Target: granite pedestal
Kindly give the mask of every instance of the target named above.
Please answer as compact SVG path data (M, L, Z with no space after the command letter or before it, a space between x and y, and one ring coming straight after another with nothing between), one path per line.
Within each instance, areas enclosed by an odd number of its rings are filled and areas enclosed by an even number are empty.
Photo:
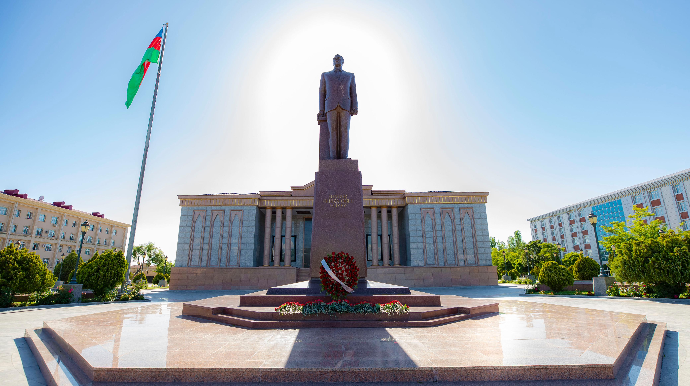
M361 173L358 169L358 161L349 159L337 159L335 160L319 160L319 168L315 180L312 242L310 267L311 278L319 278L320 274L321 261L325 256L335 252L345 252L353 256L359 269L359 278L366 278L366 258L362 182Z

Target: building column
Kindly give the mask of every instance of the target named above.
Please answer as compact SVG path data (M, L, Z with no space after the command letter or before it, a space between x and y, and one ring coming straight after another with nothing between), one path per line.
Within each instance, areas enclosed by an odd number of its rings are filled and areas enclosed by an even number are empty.
M393 258L395 266L400 266L399 243L399 237L398 216L397 207L392 207L392 228L393 250Z
M281 250L282 222L282 208L276 208L276 220L274 239L274 253L273 266L280 266L281 261L280 254Z
M371 207L371 240L372 262L372 266L378 266L378 207Z
M285 244L285 266L291 266L291 255L292 247L291 243L292 223L292 208L287 207L286 210L286 230L285 235L286 239Z
M388 229L388 218L387 207L382 207L381 221L382 229L382 246L383 262L383 266L389 266L389 260L390 262L389 254L390 248L389 250Z
M265 230L264 247L263 266L269 266L270 260L270 241L271 233L272 211L271 207L266 208L265 221Z

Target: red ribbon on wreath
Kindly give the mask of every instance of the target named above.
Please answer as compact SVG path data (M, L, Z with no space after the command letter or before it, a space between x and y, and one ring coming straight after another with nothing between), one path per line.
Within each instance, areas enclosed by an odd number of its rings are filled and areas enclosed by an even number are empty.
M327 265L335 276L348 287L351 289L355 289L359 278L359 270L353 257L344 252L337 253L333 252L331 255L327 255L324 259ZM342 298L348 294L346 288L337 281L333 279L322 264L320 268L321 289L334 299Z

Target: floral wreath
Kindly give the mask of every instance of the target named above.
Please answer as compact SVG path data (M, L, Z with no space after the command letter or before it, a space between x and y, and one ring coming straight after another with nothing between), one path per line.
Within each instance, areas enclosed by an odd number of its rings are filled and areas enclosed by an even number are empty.
M354 289L358 282L359 274L359 270L353 257L344 252L336 253L334 251L331 255L327 255L324 259L331 270L336 276L350 288ZM322 265L320 269L321 290L326 293L332 298L337 300L347 295L348 291L339 283L331 277Z

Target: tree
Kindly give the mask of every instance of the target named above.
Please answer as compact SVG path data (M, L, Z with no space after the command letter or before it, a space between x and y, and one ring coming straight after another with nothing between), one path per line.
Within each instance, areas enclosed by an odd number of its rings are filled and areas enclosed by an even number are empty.
M97 253L77 271L77 280L86 287L94 291L95 296L101 298L105 295L124 282L127 268L127 262L123 252L112 249L104 251L101 255Z
M77 260L79 258L79 268L84 264L83 260L79 257L75 251L72 251L59 263L55 266L53 270L53 274L61 281L66 283L70 281L72 277Z
M167 258L161 249L157 247L152 242L148 242L150 243L134 246L133 251L133 255L136 259L139 266L139 268L136 273L142 272L145 264L146 266L164 264Z
M684 290L686 283L690 282L690 231L682 232L669 231L661 221L655 220L646 223L645 219L654 215L646 209L634 208L635 212L629 216L629 229L621 222L614 222L611 227L603 227L611 235L604 237L602 244L611 254L609 266L619 280L630 282L640 282L653 285L659 288L661 292L680 293Z
M564 266L568 268L573 266L578 259L585 256L580 252L571 252L564 255L563 260L562 262Z
M550 261L543 264L543 265L538 278L540 283L546 284L548 287L555 292L560 292L564 288L574 283L574 279L571 273L563 266L554 261Z
M577 260L572 267L572 273L576 280L591 280L593 277L598 275L600 271L600 265L594 260L588 256L581 256Z
M55 276L51 273L38 255L25 249L17 249L12 243L0 252L0 288L7 288L12 295L19 293L24 294L46 291L54 285L56 281Z

